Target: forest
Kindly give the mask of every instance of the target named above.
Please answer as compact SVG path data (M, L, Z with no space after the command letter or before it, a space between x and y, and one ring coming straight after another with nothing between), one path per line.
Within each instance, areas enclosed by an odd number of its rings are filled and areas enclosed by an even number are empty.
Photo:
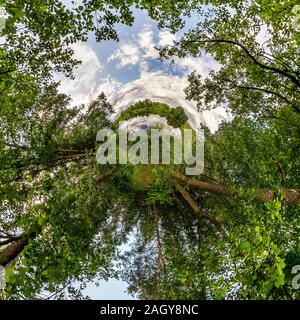
M128 296L149 300L300 300L300 6L298 0L122 0L92 0L70 1L48 0L0 0L0 279L0 300L87 299L84 290L89 282L96 282L101 290L102 281L115 279L126 283ZM184 103L173 104L168 92L161 90L165 103L154 94L142 94L116 111L116 103L105 91L93 92L93 99L85 95L86 103L81 103L61 90L63 86L56 75L64 75L71 85L76 79L78 69L86 65L74 54L76 45L91 43L95 48L103 50L122 42L121 29L132 30L142 14L174 41L148 49L144 56L154 55L156 64L163 63L167 71L185 61L196 62L185 77ZM201 175L187 175L186 170L190 163L151 164L135 163L97 163L96 156L100 143L96 138L99 130L107 128L119 135L123 123L135 125L137 119L142 119L142 127L148 136L153 128L173 128L180 135L186 129L192 129L194 137L202 131L204 139L204 166ZM216 113L221 108L228 115L211 131L209 121L194 125L191 119L193 114L200 116ZM127 63L138 64L128 46L122 46ZM210 61L207 74L199 71L198 66L205 60ZM185 109L185 102L194 107L193 111ZM180 79L177 70L172 83ZM146 36L141 47L146 50ZM113 70L117 75L120 65ZM84 86L85 77L79 81Z

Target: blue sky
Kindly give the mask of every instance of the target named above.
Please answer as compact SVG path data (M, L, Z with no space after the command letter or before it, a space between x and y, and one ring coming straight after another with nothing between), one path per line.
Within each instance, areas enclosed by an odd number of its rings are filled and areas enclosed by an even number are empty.
M217 64L211 57L205 56L197 58L188 57L184 59L175 59L175 64L171 65L169 61L162 62L158 60L158 52L154 47L173 44L174 40L179 39L181 35L174 35L166 30L158 30L156 24L144 13L140 11L136 15L136 20L133 27L118 26L117 30L120 38L120 42L108 41L97 43L92 35L87 43L79 43L74 46L75 57L84 63L75 71L76 80L72 81L59 77L62 82L61 90L72 96L74 104L87 103L103 91L107 96L116 110L116 114L136 101L148 98L158 101L167 103L174 107L180 105L185 109L190 119L190 124L195 128L199 127L201 122L206 124L214 131L220 122L226 115L224 109L220 108L212 112L198 113L193 102L186 101L183 90L187 85L186 76L195 70L205 77L211 68L218 68ZM188 24L195 24L200 17L194 16Z
M206 56L195 58L176 59L173 66L168 61L160 62L158 58L158 52L154 47L173 43L181 35L174 35L166 30L158 30L156 24L142 12L137 12L134 27L118 26L117 30L120 38L120 42L109 41L96 43L92 35L87 43L79 43L74 45L75 57L82 61L82 65L75 71L75 80L67 79L60 75L56 76L61 82L60 90L73 98L73 105L86 104L103 91L114 107L115 115L135 102L148 98L155 101L164 102L174 107L179 105L183 107L189 117L189 122L196 130L202 122L209 126L212 130L216 130L218 125L227 115L223 108L201 114L196 109L194 103L186 100L183 90L187 85L186 76L194 70L206 77L210 69L219 67L212 58ZM84 293L88 295L93 299L127 299L132 298L125 293L127 285L123 281L111 280L101 282L99 288L90 283ZM195 15L188 23L190 25L195 24L201 18Z

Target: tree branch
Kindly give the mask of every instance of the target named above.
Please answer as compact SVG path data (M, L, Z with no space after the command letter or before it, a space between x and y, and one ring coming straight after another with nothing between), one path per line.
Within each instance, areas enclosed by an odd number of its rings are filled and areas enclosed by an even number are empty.
M272 66L266 65L259 61L244 45L238 42L232 40L220 39L204 39L202 40L184 40L183 43L201 43L205 44L208 43L225 43L233 45L241 48L245 53L253 62L256 65L265 70L271 71L275 73L279 74L290 80L299 88L300 88L300 80L295 76L289 72Z
M175 182L174 184L176 188L180 193L182 196L190 206L199 219L204 219L210 221L210 223L212 223L222 235L224 237L228 236L226 231L221 224L221 223L211 216L203 212L204 211L200 209L196 203L192 198L189 193L185 190L184 189L179 183Z
M219 194L228 197L236 195L236 193L234 192L227 186L219 184L206 182L201 181L194 178L189 178L185 176L180 173L174 171L172 175L176 179L186 183L191 186L197 187L199 189ZM300 189L289 189L283 188L282 191L285 202L290 205L300 205ZM256 192L255 199L258 202L263 202L261 203L270 202L275 199L276 199L277 195L277 191L270 189L261 189Z

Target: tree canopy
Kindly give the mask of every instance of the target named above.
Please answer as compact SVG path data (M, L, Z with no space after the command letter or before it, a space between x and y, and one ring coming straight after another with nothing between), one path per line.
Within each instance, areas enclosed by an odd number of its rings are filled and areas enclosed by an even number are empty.
M216 0L194 1L84 1L79 5L72 1L69 9L60 1L2 0L1 4L7 19L1 34L3 42L0 47L0 128L0 265L6 267L6 288L1 293L2 299L47 299L84 298L81 292L87 282L115 277L127 281L130 293L144 299L300 299L299 291L292 289L292 268L300 262L299 236L300 172L300 154L299 101L300 90L299 29L295 28L295 14L293 9L298 1L222 1ZM175 32L182 29L187 18L195 12L201 14L201 21L172 46L160 48L161 59L209 54L220 64L206 79L194 71L188 78L187 98L196 102L200 113L222 105L231 112L234 120L222 123L214 134L205 127L205 169L201 175L193 177L185 175L186 164L178 165L101 165L96 162L97 132L104 127L118 131L119 123L140 116L158 115L165 118L171 127L183 129L189 119L180 105L176 108L150 100L140 101L119 115L115 123L110 121L114 108L103 94L86 106L70 107L70 98L58 92L58 84L53 81L53 72L63 71L70 77L76 65L70 45L87 40L89 32L94 32L97 40L118 39L115 27L118 23L133 25L135 8L148 11L149 16L159 22L159 26ZM128 252L119 252L119 247L130 239L133 234L134 242Z

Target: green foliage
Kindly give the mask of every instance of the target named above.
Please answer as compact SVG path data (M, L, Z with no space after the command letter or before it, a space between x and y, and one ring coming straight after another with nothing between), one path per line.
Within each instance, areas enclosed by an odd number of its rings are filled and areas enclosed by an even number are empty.
M170 176L170 167L154 167L152 171L152 176L150 182L149 190L148 190L146 198L146 203L150 205L156 204L165 205L163 204L170 205L174 201L173 196L173 185L169 182Z
M186 124L188 120L188 118L184 111L181 107L177 107L174 109L169 110L167 117L168 124L175 128L179 128Z
M113 127L118 128L122 121L126 121L132 119L136 117L143 116L158 115L164 118L166 118L169 125L175 128L180 128L187 123L188 119L184 111L180 106L174 109L165 104L157 102L153 102L149 100L144 100L146 101L141 101L131 106L120 114L117 120L115 122Z
M0 50L0 129L0 261L4 261L10 244L16 244L14 236L19 236L25 245L9 262L6 271L7 286L1 297L5 299L42 299L45 292L53 298L84 298L80 292L88 281L120 276L129 283L129 292L143 299L299 299L299 291L291 289L292 267L300 262L299 233L299 205L291 205L284 196L285 189L299 190L300 141L299 136L299 40L299 32L295 29L293 8L297 1L237 1L233 0L189 1L138 1L100 1L84 0L78 7L74 2L69 9L58 0L0 1L8 18L0 36L6 39ZM191 73L186 91L188 99L196 101L200 111L210 110L224 104L235 118L229 123L225 123L213 134L206 129L205 169L198 182L204 184L218 183L230 191L226 196L175 179L172 173L182 171L184 166L100 166L95 162L96 132L105 127L117 128L121 122L139 116L158 115L167 119L169 125L181 129L187 127L188 118L181 107L174 108L148 100L139 102L122 113L113 125L108 119L113 110L103 94L87 107L69 107L69 98L57 92L57 85L52 82L52 72L62 71L70 77L78 62L72 58L71 44L85 40L91 30L99 41L118 38L114 26L119 23L133 25L133 7L144 10L163 27L176 31L182 27L185 19L196 13L201 14L202 20L174 46L161 49L162 57L183 57L210 54L221 66L204 79L196 73ZM135 240L129 251L120 257L117 250L134 232ZM273 195L265 203L257 201L257 194L267 190ZM121 259L124 267L120 270L114 269L116 259ZM267 32L266 43L259 42L262 30ZM227 236L222 235L214 220L225 229ZM73 288L74 281L82 283L80 289Z
M152 169L150 166L140 165L136 165L138 166L134 166L133 171L129 178L131 183L132 188L137 191L145 191L149 189L151 180L152 178Z
M175 46L161 48L161 56L169 58L173 56L185 57L190 55L196 57L205 53L210 55L218 62L220 67L210 72L210 77L204 78L194 71L189 77L189 86L186 90L187 98L197 102L199 110L210 110L226 103L230 111L236 115L250 115L262 118L280 118L282 106L299 114L299 55L300 33L294 26L295 17L293 10L297 0L279 2L275 1L229 1L197 1L190 3L186 3L186 8L190 8L194 12L202 15L201 21L189 30Z
M78 108L71 109L68 105L69 99L65 96L57 93L56 85L41 90L32 82L35 92L18 92L6 99L4 106L1 110L1 152L0 229L12 233L22 230L38 235L31 239L22 254L22 263L9 266L6 291L6 296L12 298L35 298L45 290L54 293L62 286L67 286L70 290L69 295L80 298L79 292L72 290L72 284L75 280L84 282L96 278L106 278L113 274L110 262L116 254L116 247L120 241L118 237L111 238L110 229L113 225L103 231L100 238L99 232L106 224L108 208L116 204L105 198L109 195L109 185L100 189L95 179L101 174L94 161L95 138L99 128L111 125L106 117L111 108L102 94L93 102L82 116Z

